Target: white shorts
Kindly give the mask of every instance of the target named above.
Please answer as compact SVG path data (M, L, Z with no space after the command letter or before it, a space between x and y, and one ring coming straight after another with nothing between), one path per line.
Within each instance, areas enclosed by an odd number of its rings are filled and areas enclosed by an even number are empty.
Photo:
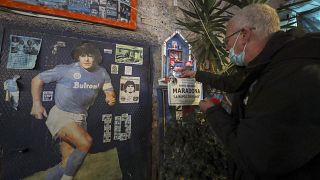
M57 134L61 128L65 127L68 124L72 122L75 122L79 124L80 126L86 130L87 130L87 124L86 120L87 116L86 114L73 113L64 111L60 109L59 109L56 105L52 107L49 113L48 117L46 121L46 124L49 130L53 137L54 138L56 138Z

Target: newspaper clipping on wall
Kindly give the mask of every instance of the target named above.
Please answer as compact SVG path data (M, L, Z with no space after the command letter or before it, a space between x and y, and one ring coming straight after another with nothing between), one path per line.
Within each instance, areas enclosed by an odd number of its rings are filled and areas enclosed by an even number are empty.
M10 35L10 46L8 59L7 68L10 69L33 69L35 66L36 61L40 50L42 39L31 37L24 36Z
M116 44L116 47L115 62L118 63L132 64L141 65L143 64L143 48L141 47L125 45L120 44Z

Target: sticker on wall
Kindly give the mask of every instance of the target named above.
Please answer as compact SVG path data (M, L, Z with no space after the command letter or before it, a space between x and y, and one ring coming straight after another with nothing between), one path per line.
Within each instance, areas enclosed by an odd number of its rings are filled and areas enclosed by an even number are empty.
M175 108L176 112L176 120L182 120L183 118L183 113L182 106L176 106L176 110Z
M132 75L132 66L125 66L125 70L124 74L127 75Z
M108 54L112 54L113 50L112 52L112 49L104 49L104 53Z
M9 53L7 67L9 69L32 69L36 66L35 65L37 59L37 56L39 53L42 41L42 39L31 37L24 36L10 35L10 40Z
M121 76L120 81L120 85L119 102L122 103L139 103L140 82L140 77L133 77L125 76Z
M132 64L142 65L143 63L143 49L142 47L132 46L126 45L116 44L115 62L119 63Z
M48 101L53 101L53 96L54 92L52 91L43 91L42 94L42 101L45 101L43 102Z
M11 79L6 80L4 83L4 89L6 94L5 95L5 101L10 102L13 109L18 110L19 100L19 88L17 82L18 79L20 79L20 75L13 75L15 76Z
M112 114L103 114L102 116L102 120L104 123L104 130L103 139L103 143L106 143L111 142L111 128L112 118Z
M54 55L56 55L59 49L65 47L66 47L66 43L62 41L57 41L55 45L53 46L52 53Z
M111 74L118 74L119 66L120 65L112 64L111 65Z
M131 115L125 113L120 116L115 116L114 129L114 140L124 141L131 138Z

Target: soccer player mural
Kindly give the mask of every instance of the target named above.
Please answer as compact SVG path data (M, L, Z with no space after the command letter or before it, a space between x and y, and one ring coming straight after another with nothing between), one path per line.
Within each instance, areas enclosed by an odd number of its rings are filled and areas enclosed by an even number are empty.
M54 68L40 73L32 79L31 86L33 105L30 113L37 119L42 119L47 116L46 125L54 139L60 138L61 162L51 169L47 175L46 179L72 179L80 168L92 144L92 138L86 129L87 124L86 119L88 115L87 111L93 104L100 90L104 90L106 103L110 106L114 105L116 101L116 96L109 75L105 69L98 64L102 61L102 56L96 45L90 42L83 42L73 50L72 55L76 62L68 65L58 65ZM55 96L55 104L51 109L48 115L42 104L41 99L42 88L44 83L50 83L52 82L56 83Z

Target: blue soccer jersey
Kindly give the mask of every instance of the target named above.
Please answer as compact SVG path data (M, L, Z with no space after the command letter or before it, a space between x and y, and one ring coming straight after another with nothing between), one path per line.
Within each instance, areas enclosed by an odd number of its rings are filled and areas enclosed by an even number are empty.
M87 111L94 102L98 94L99 90L102 89L106 91L113 90L110 77L106 70L99 66L92 72L88 71L81 67L79 63L74 63L67 65L58 65L54 68L43 72L39 74L39 78L45 83L56 82L55 97L55 102L57 107L64 111L75 113L83 113L87 114Z

